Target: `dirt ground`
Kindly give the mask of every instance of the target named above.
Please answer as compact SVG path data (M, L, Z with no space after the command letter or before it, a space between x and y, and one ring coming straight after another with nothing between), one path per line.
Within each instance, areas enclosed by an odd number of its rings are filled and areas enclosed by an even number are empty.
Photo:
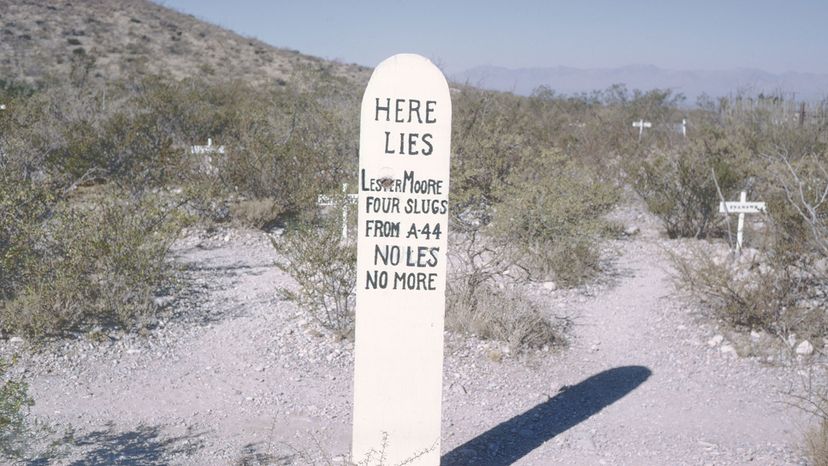
M442 447L444 465L592 465L599 464L656 465L804 464L802 441L813 420L790 404L801 385L809 362L781 353L770 364L765 357L739 357L729 344L710 338L722 332L716 323L675 294L663 250L671 246L650 218L633 208L621 215L632 237L607 242L608 270L597 283L574 290L551 290L538 283L532 292L547 304L549 314L574 317L569 348L505 356L499 344L446 333ZM20 352L21 360L14 371L29 380L36 418L72 438L41 459L40 464L344 464L349 449L352 394L352 343L321 332L305 313L276 296L277 287L291 285L291 279L274 266L275 252L263 232L229 230L210 233L190 232L175 246L176 261L183 266L187 287L165 301L167 315L148 336L111 334L101 343L82 336L32 351L25 342L0 341L1 353Z

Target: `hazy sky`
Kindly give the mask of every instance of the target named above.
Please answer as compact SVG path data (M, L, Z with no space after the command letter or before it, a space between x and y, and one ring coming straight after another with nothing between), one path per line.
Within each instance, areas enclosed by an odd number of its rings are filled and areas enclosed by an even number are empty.
M294 49L309 54L373 67L387 56L402 52L421 53L451 73L477 65L497 65L513 68L563 65L584 68L614 67L632 64L651 64L670 69L702 69L757 68L772 72L794 71L828 73L828 0L777 0L672 0L468 1L399 1L244 0L222 1L200 0L165 0L157 2L274 45Z

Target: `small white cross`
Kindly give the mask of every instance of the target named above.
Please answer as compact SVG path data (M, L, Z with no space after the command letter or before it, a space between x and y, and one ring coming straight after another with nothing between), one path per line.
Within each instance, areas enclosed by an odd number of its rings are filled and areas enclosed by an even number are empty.
M342 239L343 241L347 240L348 222L347 223L348 213L348 204L357 204L358 194L346 194L348 185L347 183L343 183L342 188L342 192L345 197L345 201L342 206ZM319 206L334 206L338 203L330 196L322 194L318 195L317 204Z
M686 118L683 118L682 120L681 129L683 137L685 137L686 139L687 133L686 134L687 129L687 122Z
M719 209L720 213L728 214L733 213L738 213L737 235L736 252L741 252L743 241L744 218L745 214L764 212L766 209L766 203L762 202L746 202L746 192L742 191L740 195L740 202L721 202Z
M644 128L648 128L652 127L652 123L648 121L644 121L643 119L638 120L640 121L634 122L633 122L632 126L635 127L639 128L639 142L641 139L643 134Z
M225 154L225 146L212 146L212 139L208 137L208 143L206 146L196 145L191 146L190 153L194 155L199 154L217 153L221 154Z

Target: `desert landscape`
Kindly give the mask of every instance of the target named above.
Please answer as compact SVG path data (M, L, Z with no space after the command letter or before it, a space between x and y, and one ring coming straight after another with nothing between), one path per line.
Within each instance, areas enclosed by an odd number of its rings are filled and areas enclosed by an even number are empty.
M546 85L523 95L447 79L451 110L450 192L435 180L416 188L445 196L446 216L441 230L417 230L415 245L443 237L448 250L407 259L418 267L445 266L439 297L445 296L440 395L440 436L436 451L413 452L409 462L386 459L397 439L389 434L371 457L354 454L355 348L367 332L358 323L366 286L356 261L365 237L381 237L362 196L404 190L411 179L365 179L360 143L360 106L373 69L278 48L157 3L116 1L0 1L0 267L0 453L7 464L265 465L414 464L430 456L444 465L828 465L826 362L828 283L828 111L827 102L771 93L700 97L694 105L672 89L637 90L618 84L589 93L563 94ZM431 104L406 101L405 121L388 100L388 121L434 123ZM428 156L442 141L419 134L419 140L402 138L393 155ZM409 306L429 295L419 289L388 308ZM409 349L414 360L430 356L426 346ZM433 290L425 278L411 286Z

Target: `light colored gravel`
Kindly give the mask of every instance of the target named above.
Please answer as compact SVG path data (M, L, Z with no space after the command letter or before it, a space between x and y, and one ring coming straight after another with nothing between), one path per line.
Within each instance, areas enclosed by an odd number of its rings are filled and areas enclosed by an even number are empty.
M625 215L632 238L607 243L615 258L606 277L580 290L562 290L538 283L532 290L552 314L576 316L569 349L493 358L499 345L447 333L444 385L443 434L444 464L506 465L599 464L661 465L804 464L799 444L811 421L802 412L789 406L787 393L800 387L799 364L794 360L778 365L720 350L724 343L707 344L721 330L673 294L662 250L666 241L658 237L652 220L633 210ZM278 299L274 289L292 284L289 278L274 266L275 253L264 234L250 231L221 231L212 233L192 232L176 245L175 253L190 284L180 295L169 298L167 314L148 336L114 334L103 344L82 338L47 345L39 351L24 350L15 371L29 379L36 417L55 426L74 426L74 441L49 460L55 464L291 464L340 462L347 453L350 435L352 344L319 331L302 311ZM0 351L5 354L25 348L25 342L2 341Z

